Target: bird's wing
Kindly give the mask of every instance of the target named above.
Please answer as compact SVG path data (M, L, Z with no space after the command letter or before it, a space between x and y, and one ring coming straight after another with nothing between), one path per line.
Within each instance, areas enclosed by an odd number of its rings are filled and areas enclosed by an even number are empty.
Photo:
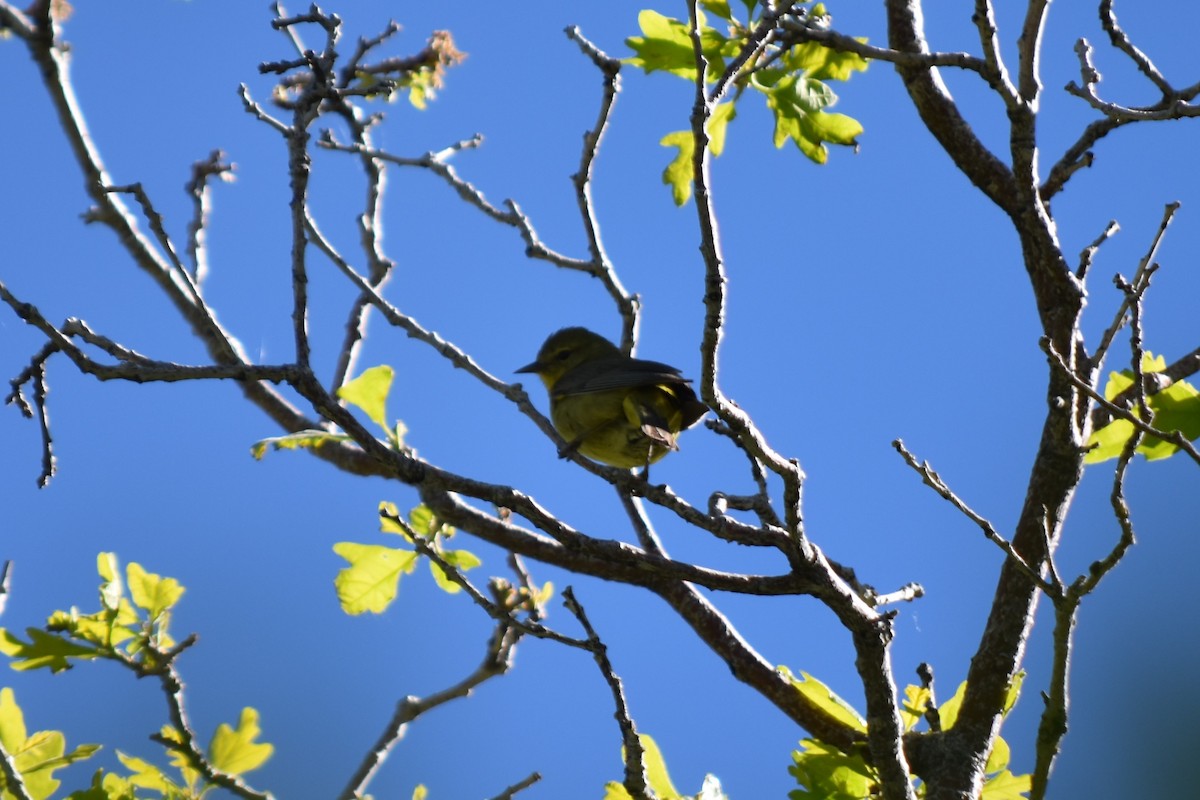
M594 359L569 371L555 383L553 393L557 396L577 395L614 389L656 385L683 386L690 382L676 369L664 363L624 357Z

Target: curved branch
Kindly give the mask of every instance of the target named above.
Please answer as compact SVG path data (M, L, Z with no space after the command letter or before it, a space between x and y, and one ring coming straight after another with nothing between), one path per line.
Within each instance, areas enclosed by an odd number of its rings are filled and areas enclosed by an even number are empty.
M962 173L990 199L1011 216L1018 211L1018 188L1012 172L977 137L958 109L935 67L914 59L893 62L924 124L940 143ZM896 51L918 57L929 55L929 49L924 34L922 9L918 0L886 0L890 46Z

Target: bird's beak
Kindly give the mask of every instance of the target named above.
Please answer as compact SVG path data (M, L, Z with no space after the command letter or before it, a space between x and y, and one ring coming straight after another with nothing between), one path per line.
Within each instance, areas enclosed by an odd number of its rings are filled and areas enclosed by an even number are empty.
M514 370L515 373L533 373L535 374L540 372L542 368L542 364L536 360L518 369Z

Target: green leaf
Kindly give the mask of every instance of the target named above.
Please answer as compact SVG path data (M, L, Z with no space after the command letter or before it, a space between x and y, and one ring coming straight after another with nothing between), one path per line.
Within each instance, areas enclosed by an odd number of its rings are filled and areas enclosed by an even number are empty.
M706 127L706 131L710 140L710 149L714 157L718 157L723 153L728 125L736 116L736 107L734 103L728 102L716 106L712 111Z
M1025 800L1027 792L1031 791L1032 775L1026 775L1016 776L1007 769L985 781L981 795L982 800Z
M660 145L678 148L678 153L663 171L662 182L671 187L674 202L678 206L684 205L691 197L693 178L694 139L690 131L684 130L668 134L660 141Z
M233 729L226 723L220 724L208 748L209 758L215 768L229 774L238 775L259 768L273 754L273 746L268 743L255 742L261 732L258 722L258 712L249 706L242 709L237 729Z
M409 523L413 530L424 537L431 538L439 532L440 525L431 509L422 503L410 510L408 517Z
M257 460L261 460L269 449L278 450L288 450L303 449L316 450L324 444L330 442L352 441L352 437L345 434L337 434L315 429L297 432L276 437L265 438L255 443L251 448L251 454Z
M1188 441L1197 439L1200 435L1200 394L1193 386L1182 380L1150 396L1148 403L1154 414L1153 426L1166 432L1180 431ZM1153 437L1147 437L1138 447L1138 452L1143 453L1148 461L1157 460L1171 456L1179 450L1178 445Z
M66 800L137 800L134 786L128 781L113 773L105 773L101 768L93 774L92 784L86 789L73 792L68 796ZM179 795L163 795L171 800Z
M814 739L805 739L800 742L801 749L793 752L793 765L787 769L802 788L789 792L788 796L794 800L862 800L871 796L876 783L869 768L861 756L852 756Z
M963 681L950 699L945 701L938 707L939 715L943 730L949 730L955 724L967 687L967 683ZM1025 671L1019 671L1010 682L1001 714L1006 716L1016 704L1025 675Z
M802 72L809 78L820 81L829 80L848 81L854 72L862 72L866 70L869 62L857 54L834 50L815 42L805 42L794 47L784 56L783 60L789 71ZM859 43L866 43L867 38L858 38Z
M728 0L701 0L700 5L707 11L722 19L729 21L733 20L732 12L729 6Z
M965 694L967 683L964 681L959 684L956 691L949 700L945 701L938 706L939 716L944 731L952 728L957 719L958 713Z
M15 700L15 694L11 688L5 687L0 689L0 743L4 744L4 749L11 754L24 745L27 737L27 733L22 712Z
M668 773L665 761L657 744L653 738L646 734L639 734L639 740L643 748L643 761L648 785L663 800L672 800L679 797L679 793L674 787Z
M481 565L482 561L478 557L466 550L454 550L440 553L441 557L452 566L463 572ZM438 587L449 594L457 594L462 587L449 578L438 564L430 561L431 573Z
M48 668L53 672L59 672L72 667L68 659L95 659L103 655L96 647L78 644L36 628L27 628L26 633L30 638L30 642L23 642L10 631L0 628L0 651L14 659L10 665L14 670L21 671L43 668Z
M900 709L900 714L905 732L911 730L923 719L931 694L929 689L914 685L908 685L905 690L905 697Z
M338 397L358 407L373 421L382 428L387 429L386 402L394 377L394 371L390 366L382 365L368 368L356 378L348 382L338 389L336 393Z
M1005 718L1015 705L1019 697L1023 682L1026 675L1025 671L1021 670L1014 675L1008 687L1004 704L1001 712Z
M1196 440L1200 435L1200 393L1188 382L1180 380L1158 392L1147 396L1147 403L1154 415L1153 426L1169 432L1180 431L1187 440ZM1085 458L1085 464L1097 463L1118 457L1135 431L1133 424L1123 419L1118 419L1095 431L1089 440L1090 450ZM1150 461L1166 458L1179 451L1178 445L1146 435L1135 450ZM1134 377L1132 370L1111 373L1104 392L1106 399L1111 401L1133 385ZM1142 370L1145 374L1164 371L1166 367L1165 358L1146 352L1143 359Z
M638 24L644 36L626 38L626 44L637 54L625 61L640 68L648 74L659 70L691 80L696 80L696 61L688 26L679 20L667 17L653 10L642 10L638 16Z
M160 792L166 797L183 794L183 790L173 781L156 765L136 757L117 751L117 756L120 761L131 773L126 780L132 785Z
M855 709L838 696L824 684L807 673L801 672L801 678L796 678L786 666L781 666L776 669L803 695L812 703L835 719L860 731L867 732L866 723Z
M102 552L97 557L97 568L100 575L103 579L100 589L100 594L102 605L105 609L116 610L125 591L121 580L118 559L114 553Z
M411 573L415 566L418 553L375 545L368 545L349 542L342 542L334 545L334 551L349 562L350 566L341 570L335 578L335 585L340 604L346 613L356 615L366 612L381 613L396 597L401 574Z
M56 611L47 620L46 630L51 633L65 633L74 638L97 646L100 651L97 655L105 655L122 644L137 637L136 629L140 629L143 621L127 598L120 597L116 611L103 610L88 614L83 614L73 608L68 612Z
M985 774L993 774L1007 769L1011 759L1011 749L1005 740L1001 737L997 736L992 749L989 754L985 769Z
M605 784L605 791L602 800L633 800L621 782L611 781Z
M836 96L825 83L802 76L786 76L773 85L758 86L766 96L768 106L775 115L774 144L780 148L790 138L805 155L816 163L825 164L829 153L824 143L853 145L857 136L862 133L862 125L846 115L828 113L822 110L836 102Z
M127 568L126 575L132 601L135 605L146 610L151 620L156 620L175 605L182 596L185 590L176 579L147 572L138 563L130 563Z
M70 752L66 752L66 741L64 735L57 731L40 731L27 736L23 714L16 702L14 692L9 688L0 689L0 739L16 770L20 774L30 796L38 800L49 797L57 790L60 782L53 777L54 771L88 758L100 749L99 745L83 745Z

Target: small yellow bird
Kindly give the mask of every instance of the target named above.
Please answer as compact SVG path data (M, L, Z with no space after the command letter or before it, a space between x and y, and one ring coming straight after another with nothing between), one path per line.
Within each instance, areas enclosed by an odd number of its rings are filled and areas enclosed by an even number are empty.
M696 423L707 411L678 369L662 363L630 358L604 337L582 327L568 327L551 334L539 351L536 360L515 372L537 374L549 392L552 423L568 444L568 450L576 449L590 459L621 468L647 467L677 447L676 434Z

